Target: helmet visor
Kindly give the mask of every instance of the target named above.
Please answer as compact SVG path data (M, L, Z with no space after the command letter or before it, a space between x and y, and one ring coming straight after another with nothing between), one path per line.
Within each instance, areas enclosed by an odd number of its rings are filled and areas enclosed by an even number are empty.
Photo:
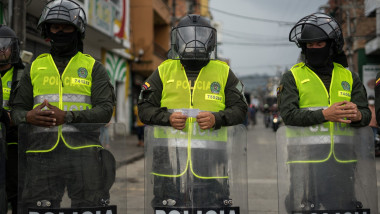
M183 27L174 28L172 32L172 49L176 50L176 51L179 59L206 60L210 59L211 55L215 55L213 53L215 49L216 45L216 37L215 39L216 31L214 28L202 26L185 26Z
M0 51L3 51L5 49L10 48L12 42L12 38L0 38Z
M19 58L19 49L18 40L15 38L0 38L0 65L7 64L14 64L18 62Z

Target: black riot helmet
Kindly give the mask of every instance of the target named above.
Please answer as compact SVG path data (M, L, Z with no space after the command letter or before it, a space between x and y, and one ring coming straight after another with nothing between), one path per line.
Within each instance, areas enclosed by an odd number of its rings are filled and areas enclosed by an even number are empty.
M4 25L0 25L0 65L12 64L16 64L19 62L20 58L20 43L14 31L10 28Z
M53 0L46 4L43 10L38 23L37 28L41 30L41 33L44 39L48 37L48 30L49 23L55 23L70 24L76 27L81 36L81 39L84 39L85 35L85 30L87 22L85 13L81 6L75 2L71 0Z
M322 41L326 41L330 40L333 42L332 47L335 53L335 54L339 54L343 51L344 41L342 31L340 26L336 20L332 17L326 14L322 13L313 13L313 14L306 16L297 22L295 26L291 30L289 34L289 41L296 43L298 47L303 48L305 47L305 43L309 42Z
M216 36L216 29L211 26L209 20L199 15L189 14L182 18L179 22L177 26L172 29L171 34L171 49L169 52L169 58L174 59L178 59L183 61L188 60L208 60L216 58L216 45L217 41Z

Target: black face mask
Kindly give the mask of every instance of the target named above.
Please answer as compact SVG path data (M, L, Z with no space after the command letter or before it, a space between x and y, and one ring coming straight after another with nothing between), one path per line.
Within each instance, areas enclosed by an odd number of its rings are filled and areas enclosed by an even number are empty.
M209 63L210 60L181 60L181 64L185 67L185 70L197 71L197 70L199 71L200 70Z
M330 52L331 42L327 42L325 47L321 48L305 48L305 56L307 64L314 68L317 68L324 67L329 64L330 64L331 58Z
M62 56L71 56L75 55L78 51L78 45L79 37L77 31L75 31L71 33L65 33L61 31L54 33L49 32L49 38L51 39L51 43L52 49L51 51L53 55Z

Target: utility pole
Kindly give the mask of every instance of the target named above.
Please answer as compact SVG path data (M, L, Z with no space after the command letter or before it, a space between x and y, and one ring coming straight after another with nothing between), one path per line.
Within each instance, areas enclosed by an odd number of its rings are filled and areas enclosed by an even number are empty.
M176 23L176 0L172 0L172 16L171 23L172 29L175 25Z
M347 43L346 42L347 48L347 53L349 68L352 72L353 68L353 41L354 39L352 35L351 22L351 18L350 11L348 10L346 10L346 16L347 22L346 20L347 31L347 35L346 39Z
M26 7L25 0L11 0L9 1L13 1L13 14L12 18L11 27L15 32L20 41L20 50L25 49L26 37Z
M189 4L189 9L188 13L191 14L195 13L194 12L195 2L196 4L195 0L188 0Z

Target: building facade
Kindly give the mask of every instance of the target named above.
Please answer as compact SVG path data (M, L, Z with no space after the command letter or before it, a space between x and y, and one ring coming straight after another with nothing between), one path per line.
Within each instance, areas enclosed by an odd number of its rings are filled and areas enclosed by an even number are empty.
M377 0L329 0L328 7L325 8L326 12L336 18L341 25L345 41L344 50L347 56L350 70L357 73L362 80L364 86L366 87L368 95L374 95L375 78L374 65L379 64L376 51L369 51L368 45L376 36L376 19L374 15L369 15L374 13L372 8L372 12L366 11L366 4Z

